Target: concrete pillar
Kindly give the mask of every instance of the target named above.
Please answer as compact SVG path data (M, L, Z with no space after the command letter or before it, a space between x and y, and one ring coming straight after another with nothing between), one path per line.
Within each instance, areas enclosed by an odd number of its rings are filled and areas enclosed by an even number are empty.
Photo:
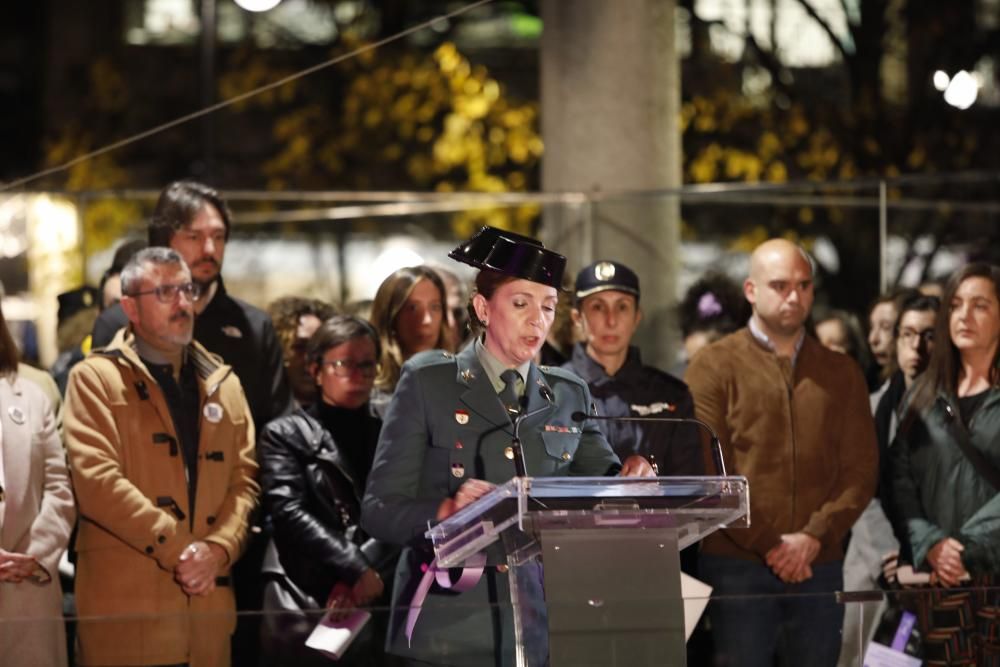
M681 184L679 116L680 83L679 62L675 49L674 0L543 0L541 5L544 28L541 49L541 99L542 135L545 145L541 179L544 190L602 193L676 188ZM588 206L545 210L542 235L546 243L567 255L572 276L582 265L605 257L627 263L640 277L645 320L636 339L647 363L666 369L673 365L677 338L671 310L676 302L679 237L679 203L676 197L598 197Z

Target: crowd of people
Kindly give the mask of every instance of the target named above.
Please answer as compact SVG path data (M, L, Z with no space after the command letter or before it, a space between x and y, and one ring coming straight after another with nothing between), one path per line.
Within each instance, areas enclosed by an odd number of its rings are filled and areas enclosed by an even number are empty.
M899 572L922 574L929 591L910 604L929 664L990 664L1000 656L1000 603L990 588L1000 567L999 444L1000 267L964 265L940 288L900 290L878 297L866 315L867 339L855 314L814 310L814 261L801 247L781 239L766 241L754 250L743 285L714 272L692 286L678 308L686 358L671 373L646 365L632 340L642 321L640 276L618 259L600 259L565 281L566 259L531 238L486 227L448 256L478 270L468 295L454 271L431 265L400 268L383 281L366 316L314 299L289 295L261 310L227 293L221 274L232 217L220 194L203 184L180 180L163 189L148 226L149 242L124 245L102 280L92 333L67 348L50 377L22 363L0 312L0 665L320 665L329 659L304 644L324 610L341 619L357 608L380 608L339 662L352 665L513 665L516 648L506 563L488 561L480 577L460 594L426 582L433 553L424 532L514 476L521 465L532 476L693 476L718 474L707 440L692 424L626 422L586 417L664 416L701 419L718 434L729 473L749 479L751 526L717 531L682 556L682 568L714 587L707 618L711 641L692 649L690 665L857 665L885 604L842 605L833 593L906 584ZM72 589L78 623L67 641L62 586ZM519 587L542 590L542 570L523 570ZM529 648L538 665L546 660L544 640ZM419 624L410 617L411 601L420 598ZM58 566L68 548L74 567ZM511 448L515 423L521 447Z

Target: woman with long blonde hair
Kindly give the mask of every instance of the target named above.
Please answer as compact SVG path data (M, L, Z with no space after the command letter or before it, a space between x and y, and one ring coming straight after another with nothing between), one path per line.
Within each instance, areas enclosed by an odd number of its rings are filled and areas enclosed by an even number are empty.
M417 353L437 348L454 353L454 345L445 315L446 291L440 276L429 267L420 265L398 269L386 278L379 287L372 306L371 321L379 334L382 351L372 401L377 412L382 415L395 389L403 363Z

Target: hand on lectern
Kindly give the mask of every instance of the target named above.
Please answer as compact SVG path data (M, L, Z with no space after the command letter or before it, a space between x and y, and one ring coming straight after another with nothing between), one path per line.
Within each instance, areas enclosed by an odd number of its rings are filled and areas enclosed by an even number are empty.
M650 464L644 457L637 455L631 455L623 463L619 476L626 477L656 477L656 473Z
M453 497L444 499L439 506L436 516L437 520L442 520L452 515L462 508L490 492L495 488L495 484L482 480L470 478L461 485Z

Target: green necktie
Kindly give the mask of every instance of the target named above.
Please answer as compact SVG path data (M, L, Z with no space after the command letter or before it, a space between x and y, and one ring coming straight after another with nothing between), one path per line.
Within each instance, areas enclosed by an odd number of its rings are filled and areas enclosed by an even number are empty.
M517 382L520 376L516 370L509 369L500 374L500 379L504 381L505 385L499 394L499 398L506 409L510 418L513 421L520 411L519 399L517 391Z

